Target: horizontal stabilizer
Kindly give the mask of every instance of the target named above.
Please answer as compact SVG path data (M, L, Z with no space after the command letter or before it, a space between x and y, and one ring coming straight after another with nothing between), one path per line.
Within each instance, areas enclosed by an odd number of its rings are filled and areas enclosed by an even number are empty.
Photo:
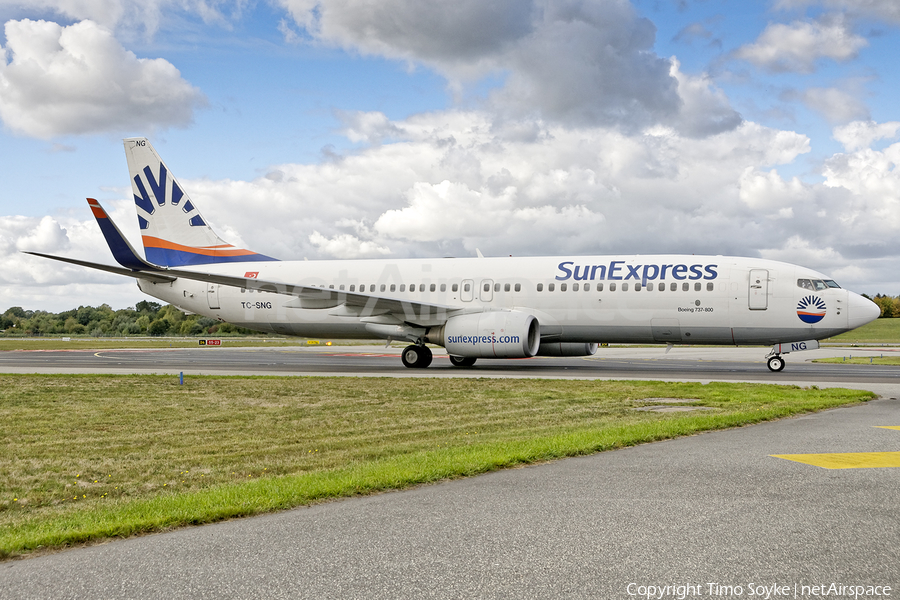
M133 270L129 268L124 268L65 257L61 257L37 252L25 251L23 253L50 259L121 275L129 276L134 278L141 279L157 283L163 283L175 281L176 277L167 275L162 273Z
M88 197L87 201L99 226L116 261L124 267L134 270L141 270L145 269L158 270L160 267L146 261L140 257L97 200Z

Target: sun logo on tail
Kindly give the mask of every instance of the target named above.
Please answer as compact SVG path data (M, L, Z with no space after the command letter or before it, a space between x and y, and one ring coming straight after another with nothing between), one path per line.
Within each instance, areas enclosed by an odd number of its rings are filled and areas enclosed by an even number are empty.
M821 298L814 296L804 296L797 305L797 315L804 323L811 324L817 323L823 319L826 313L826 304Z

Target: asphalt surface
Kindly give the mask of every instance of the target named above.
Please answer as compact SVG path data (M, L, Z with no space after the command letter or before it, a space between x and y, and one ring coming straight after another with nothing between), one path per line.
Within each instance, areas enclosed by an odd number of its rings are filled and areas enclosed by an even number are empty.
M885 398L864 405L721 432L717 432L380 495L344 500L275 514L120 541L0 564L0 598L30 598L641 598L650 592L644 586L691 585L679 592L688 598L766 598L765 585L771 598L848 598L853 594L813 593L809 586L891 586L892 592L866 598L900 595L900 498L900 468L830 470L776 458L773 453L900 452L900 430L880 428L900 425L900 382L895 367L810 364L804 360L822 354L879 354L881 350L831 349L789 356L785 372L770 374L758 349L676 349L665 356L660 349L602 349L596 357L480 362L474 370L455 369L440 355L428 370L403 369L395 350L369 349L197 349L160 351L0 352L0 372L70 371L455 376L513 376L805 382L873 389ZM674 588L656 598L679 598Z
M473 368L453 367L442 350L436 348L432 365L426 369L409 369L401 366L399 348L381 348L374 346L320 347L236 348L214 347L175 349L77 350L37 350L0 352L0 373L51 372L232 374L398 376L451 376L674 379L828 383L869 383L900 385L900 369L890 366L811 363L810 359L827 357L900 355L900 348L828 348L784 355L788 366L780 373L770 372L765 363L766 348L683 347L666 353L663 347L622 347L602 348L591 357L539 357L517 360L480 359Z

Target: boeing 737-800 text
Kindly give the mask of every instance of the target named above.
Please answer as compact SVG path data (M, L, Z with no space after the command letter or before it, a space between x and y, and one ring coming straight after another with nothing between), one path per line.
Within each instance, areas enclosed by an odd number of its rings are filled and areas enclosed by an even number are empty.
M880 310L872 301L838 286L830 277L801 266L756 258L683 255L638 255L483 258L364 260L285 261L233 246L219 238L146 139L132 138L124 141L145 258L136 252L96 200L87 200L119 267L32 252L36 255L132 277L143 292L186 310L256 330L292 336L408 340L401 359L407 367L427 367L433 358L427 343L445 347L454 366L471 366L479 358L525 358L535 356L585 356L595 353L598 343L737 344L774 345L767 358L770 370L783 370L785 353L818 347L818 340L854 329L877 318Z

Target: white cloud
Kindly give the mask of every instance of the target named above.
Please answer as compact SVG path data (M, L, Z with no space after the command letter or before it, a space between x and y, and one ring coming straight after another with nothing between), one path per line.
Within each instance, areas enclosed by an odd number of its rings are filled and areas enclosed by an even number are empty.
M900 223L900 177L893 171L900 160L900 143L878 152L867 149L830 158L824 170L825 186L782 177L776 169L811 151L807 136L746 122L732 130L702 138L687 137L666 126L631 135L606 127L573 128L536 120L511 130L496 126L489 113L450 110L393 122L382 115L357 115L351 123L373 123L392 132L394 142L373 144L336 160L319 164L281 164L271 169L279 175L244 181L179 178L196 205L228 241L283 259L319 258L472 256L478 247L487 255L542 255L622 253L698 253L769 256L843 275L841 283L849 287L861 280L890 281L888 256ZM33 243L54 252L100 260L109 253L87 210L83 219L0 219L0 264L2 284L38 294L46 286L97 280L98 286L117 281L113 277L36 259L27 265L17 248ZM114 205L114 218L126 229L133 224L133 203L125 198ZM130 293L134 283L126 282L120 290ZM178 164L168 164L178 175Z
M869 147L876 141L883 139L893 139L897 137L900 126L900 122L894 121L879 124L873 121L855 121L835 128L833 132L834 139L840 142L847 151L851 152Z
M627 0L493 0L472 0L433 4L410 0L390 0L374 3L363 0L279 0L297 24L319 43L336 45L346 49L426 65L448 78L451 89L461 89L465 84L490 74L502 75L504 82L490 94L489 104L500 117L513 121L535 117L576 126L613 126L634 132L661 123L693 136L708 135L736 127L742 120L708 79L677 75L672 62L653 53L656 29L650 21L639 16Z
M843 19L833 19L829 21L810 22L796 21L788 25L779 23L769 24L754 43L743 46L736 51L735 56L749 61L770 72L789 72L812 73L820 59L826 58L838 61L845 61L855 58L861 48L867 46L867 41L862 37L852 33Z
M41 139L60 135L185 126L191 122L194 110L205 103L203 95L186 81L172 64L162 59L139 59L120 45L108 31L87 20L65 28L52 22L23 20L6 22L7 45L0 61L0 117L8 129Z
M373 257L385 256L390 254L390 249L369 241L363 241L351 234L339 234L331 238L327 238L315 230L310 236L310 242L320 250L323 254L343 259Z
M831 123L844 123L860 119L868 119L869 111L866 105L853 94L837 88L809 88L800 94L801 101L809 108L821 114Z
M894 0L778 0L775 4L776 9L787 10L809 6L820 6L826 9L845 12L854 17L871 17L900 23L900 5Z
M206 23L227 23L229 15L239 15L246 0L0 0L0 7L23 10L38 14L49 12L74 21L90 20L108 29L128 28L134 30L142 30L148 35L152 35L162 26L164 21L176 19L183 14L197 15Z

